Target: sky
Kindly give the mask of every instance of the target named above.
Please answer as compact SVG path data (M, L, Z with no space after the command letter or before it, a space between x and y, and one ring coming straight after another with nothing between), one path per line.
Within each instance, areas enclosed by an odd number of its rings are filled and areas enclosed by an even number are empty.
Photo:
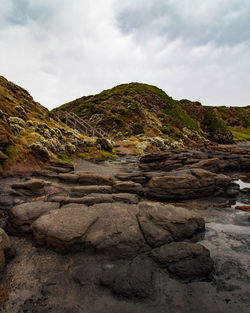
M200 102L205 105L246 106L250 104L250 0L119 0L0 0L0 75L28 90L35 100L50 109L83 96L98 93L119 84L133 82L141 82L157 86L175 99L188 99Z

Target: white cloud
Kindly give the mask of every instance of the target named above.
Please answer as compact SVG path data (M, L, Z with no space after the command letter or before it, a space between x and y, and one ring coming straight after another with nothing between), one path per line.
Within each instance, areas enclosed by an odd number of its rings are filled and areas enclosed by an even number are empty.
M98 92L124 82L138 81L156 85L163 89L174 98L189 98L213 105L246 105L250 103L249 99L250 43L249 30L243 28L249 21L250 6L246 0L211 0L207 2L200 0L175 0L128 1L124 2L112 0L14 0L10 1L0 0L0 66L2 75L27 89L37 101L50 108L57 106L78 97ZM236 33L242 29L242 33Z

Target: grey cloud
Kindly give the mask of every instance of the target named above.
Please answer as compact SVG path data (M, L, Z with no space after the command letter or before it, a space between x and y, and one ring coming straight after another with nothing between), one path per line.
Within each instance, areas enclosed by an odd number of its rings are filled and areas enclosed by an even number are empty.
M84 95L96 93L122 83L137 81L155 85L161 88L174 98L187 98L200 101L204 104L217 105L248 105L250 100L249 79L250 65L249 20L249 0L125 0L8 0L5 5L0 0L0 66L2 75L27 89L37 101L50 108L54 107Z
M187 1L155 0L148 3L141 1L134 2L126 1L126 5L119 6L117 2L117 23L123 34L134 34L137 40L143 40L148 37L148 33L152 34L159 35L167 41L181 38L192 45L203 45L207 42L211 41L216 43L216 45L233 45L248 41L250 41L250 5L249 1L241 0L228 0L228 5L221 10L218 4L218 11L213 8L209 12L209 5L207 12L203 12L199 19L199 7L203 6L203 1L199 2L194 10L186 10L187 12L181 9L180 3L187 3ZM202 15L211 16L207 22L202 20ZM212 1L207 3L214 3Z
M38 0L37 1L27 0L10 0L11 9L5 17L7 24L26 25L31 21L32 21L45 27L52 18L52 16L54 12L53 7L47 6L49 5L45 2L47 1L42 2Z

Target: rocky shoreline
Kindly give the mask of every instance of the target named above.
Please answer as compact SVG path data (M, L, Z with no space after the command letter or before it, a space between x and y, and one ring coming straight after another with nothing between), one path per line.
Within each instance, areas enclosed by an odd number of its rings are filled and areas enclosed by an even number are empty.
M235 206L250 205L250 187L240 188L235 178L245 178L250 170L250 155L249 150L234 146L218 146L147 155L139 160L137 156L122 156L117 160L96 164L77 160L73 166L62 162L53 162L42 170L33 172L27 177L2 178L0 188L1 228L0 269L3 275L0 290L1 313L45 312L87 312L91 313L134 312L207 312L247 312L250 304L248 287L250 280L249 251L250 236L249 227L249 213L235 209L230 203L238 201Z

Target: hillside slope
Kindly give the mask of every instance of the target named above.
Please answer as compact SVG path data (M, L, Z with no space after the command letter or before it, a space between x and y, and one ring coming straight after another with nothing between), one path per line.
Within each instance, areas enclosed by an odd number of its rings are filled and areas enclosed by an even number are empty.
M45 162L51 159L68 159L76 150L80 151L85 142L83 136L78 132L69 128L64 124L50 117L50 113L45 107L34 101L32 97L27 91L4 78L0 75L0 152L4 153L8 158L6 166L13 166L17 161L24 160L34 160L34 162ZM2 154L2 159L6 158Z
M94 126L98 126L103 128L115 138L119 135L125 137L141 134L152 136L168 137L175 140L181 140L185 143L189 143L193 140L208 139L220 143L233 143L233 137L231 132L224 121L224 117L220 111L212 107L204 107L198 102L192 102L185 99L178 101L170 97L162 90L154 86L139 83L121 84L120 85L96 95L80 98L65 104L52 111L55 115L64 111L73 112L86 120ZM243 127L248 127L248 124Z

